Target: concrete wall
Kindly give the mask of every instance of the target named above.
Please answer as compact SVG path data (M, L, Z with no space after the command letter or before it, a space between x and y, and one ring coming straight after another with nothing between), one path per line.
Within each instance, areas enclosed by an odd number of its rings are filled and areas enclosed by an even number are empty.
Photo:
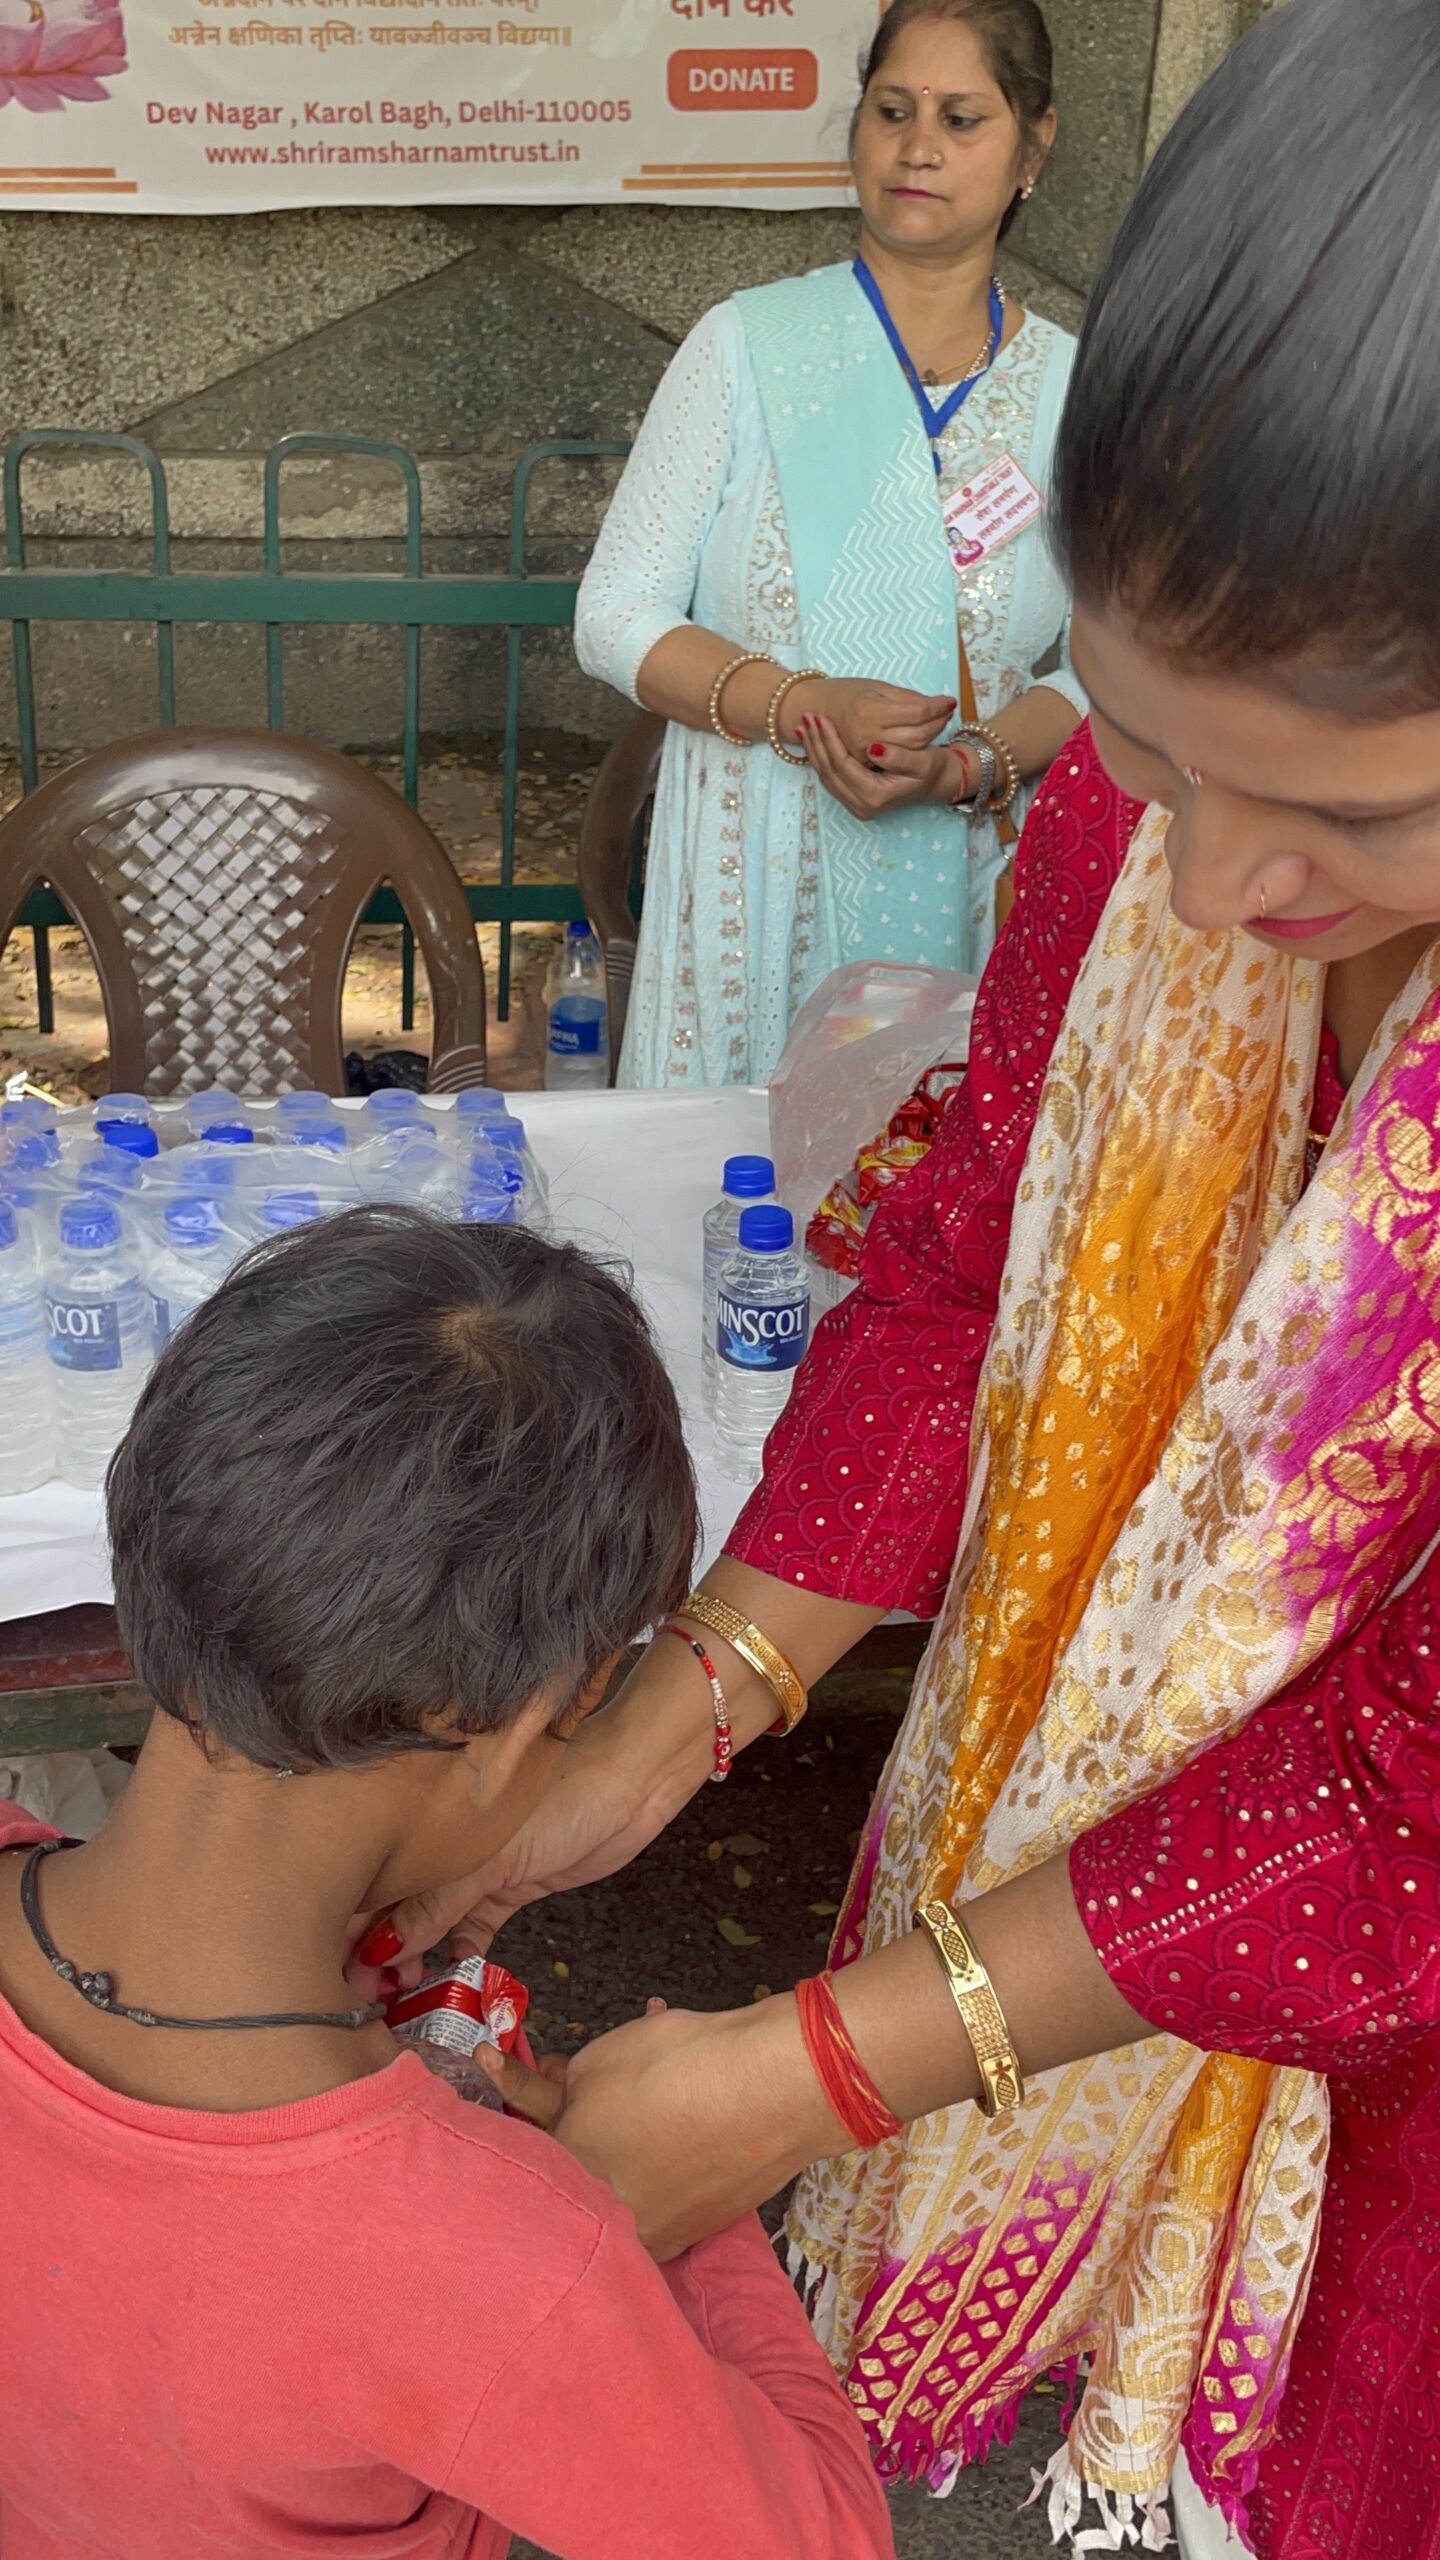
M678 338L719 295L846 252L852 225L844 212L777 214L618 205L568 210L337 211L204 220L11 213L0 215L0 426L138 430L172 463L182 561L250 560L244 536L258 521L258 456L283 433L303 427L385 435L426 457L427 516L448 565L498 565L513 458L538 436L629 437ZM1073 327L1103 250L1147 157L1186 97L1269 0L1050 0L1062 125L1053 161L1008 245L1006 280L1035 308ZM118 632L47 634L40 685L47 747L79 748L154 717L146 641ZM140 559L143 521L122 473L46 462L32 474L36 528L56 561ZM286 501L286 533L317 562L371 565L395 524L388 491L366 470L331 465L295 474ZM389 730L386 645L362 634L307 658L294 712L340 744L382 743ZM491 645L458 637L430 644L426 723L450 735L495 725L497 658ZM572 673L562 649L536 645L526 708L536 722L603 735L616 725L616 705ZM536 490L544 564L579 565L604 498L605 476L589 472L567 497ZM232 694L221 657L196 646L180 715L208 718ZM0 691L0 732L14 724Z

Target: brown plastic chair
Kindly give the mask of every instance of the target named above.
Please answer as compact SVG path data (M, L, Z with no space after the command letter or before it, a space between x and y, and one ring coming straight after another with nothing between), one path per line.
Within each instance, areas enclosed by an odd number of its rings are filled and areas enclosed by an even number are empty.
M636 836L653 796L667 723L657 715L644 711L633 719L605 756L589 795L577 843L577 878L586 913L605 956L612 1084L620 1058L637 947L638 922L629 905L629 884Z
M162 731L111 746L73 765L26 798L0 825L0 950L33 886L48 881L85 935L98 973L108 1023L111 1084L161 1097L220 1084L257 1097L297 1089L344 1091L341 993L355 933L376 889L391 882L415 931L432 989L433 1035L429 1089L453 1091L486 1079L486 1003L483 967L464 890L439 840L386 784L342 755L297 738L263 732Z

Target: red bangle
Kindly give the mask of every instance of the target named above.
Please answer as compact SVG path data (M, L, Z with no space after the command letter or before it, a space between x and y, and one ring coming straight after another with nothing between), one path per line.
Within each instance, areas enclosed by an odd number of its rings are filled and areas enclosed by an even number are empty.
M687 1646L700 1664L710 1687L715 1722L714 1763L710 1776L713 1783L723 1783L730 1773L733 1759L733 1736L726 1695L713 1662L703 1645L685 1628L674 1622L668 1622L657 1631L660 1635L671 1634Z
M859 2148L869 2149L903 2132L903 2125L889 2108L860 2058L836 2002L829 1973L799 1983L795 1994L805 2047L831 2111Z

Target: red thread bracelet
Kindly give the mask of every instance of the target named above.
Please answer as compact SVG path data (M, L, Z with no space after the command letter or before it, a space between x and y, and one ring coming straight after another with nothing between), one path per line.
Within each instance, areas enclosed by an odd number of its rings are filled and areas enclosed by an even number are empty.
M723 1783L730 1773L733 1759L733 1737L727 1697L712 1660L704 1646L684 1627L673 1621L663 1625L657 1632L674 1636L688 1647L699 1663L710 1687L715 1722L714 1765L710 1774L712 1783Z
M889 2108L859 2056L837 2003L829 1973L799 1983L795 1994L805 2047L831 2111L859 2147L869 2149L903 2131L903 2125Z

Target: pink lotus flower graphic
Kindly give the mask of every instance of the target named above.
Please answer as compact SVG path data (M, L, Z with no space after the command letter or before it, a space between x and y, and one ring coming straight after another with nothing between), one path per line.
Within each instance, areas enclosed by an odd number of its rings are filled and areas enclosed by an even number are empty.
M13 102L34 112L62 111L67 103L105 101L110 94L103 82L127 69L121 0L0 0L0 107Z

